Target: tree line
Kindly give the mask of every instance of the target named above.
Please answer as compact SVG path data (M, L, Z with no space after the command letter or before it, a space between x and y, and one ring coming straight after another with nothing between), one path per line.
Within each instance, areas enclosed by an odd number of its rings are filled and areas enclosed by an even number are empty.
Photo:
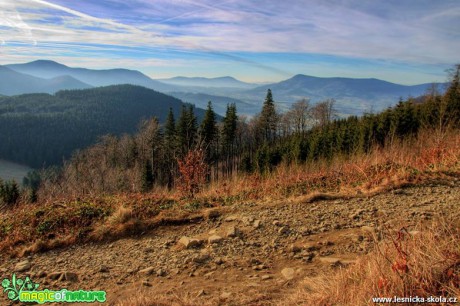
M460 122L460 104L459 65L452 75L449 89L442 96L434 87L425 97L398 102L396 106L377 114L367 114L361 117L352 116L342 119L336 117L334 106L335 101L331 99L313 105L306 98L297 102L285 113L278 112L271 91L268 90L260 113L250 119L243 116L238 116L236 104L227 104L226 115L219 121L210 101L200 123L196 116L194 107L183 105L178 119L170 108L164 124L153 118L142 121L135 135L104 136L99 143L73 155L56 175L50 175L42 184L42 194L99 194L132 191L150 191L155 185L170 188L182 187L192 196L200 186L213 181L223 180L239 173L268 173L281 163L304 163L322 159L331 160L335 157L369 152L375 146L384 147L393 141L415 137L421 129L429 129L441 135L448 129L458 127Z

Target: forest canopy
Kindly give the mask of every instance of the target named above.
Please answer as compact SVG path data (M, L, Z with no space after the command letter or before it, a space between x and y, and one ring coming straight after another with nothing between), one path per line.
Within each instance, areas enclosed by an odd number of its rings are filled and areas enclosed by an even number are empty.
M44 94L28 94L10 97L0 97L0 158L27 165L36 168L54 165L61 165L64 159L68 159L75 150L82 149L96 143L99 137L108 134L118 135L135 132L141 120L156 117L160 122L164 122L170 108L177 117L185 103L175 98L140 86L126 85L119 85L81 90L67 90L58 92L54 95ZM204 110L196 109L196 113L199 118L203 118Z

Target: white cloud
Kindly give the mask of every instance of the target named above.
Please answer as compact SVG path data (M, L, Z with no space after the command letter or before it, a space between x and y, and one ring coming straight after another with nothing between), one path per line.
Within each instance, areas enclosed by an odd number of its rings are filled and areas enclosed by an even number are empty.
M135 55L162 57L167 50L189 52L210 52L216 54L228 52L255 52L310 53L422 64L451 64L459 61L460 35L456 29L460 28L460 4L456 1L421 1L411 5L404 3L350 0L346 1L292 0L278 1L238 0L217 2L209 0L165 0L128 2L116 0L96 2L77 1L66 6L43 0L0 1L0 53L11 56L17 43L38 45L34 52L57 56L66 48L75 48L66 53L84 52L80 56L111 57L124 53L127 60L139 61Z

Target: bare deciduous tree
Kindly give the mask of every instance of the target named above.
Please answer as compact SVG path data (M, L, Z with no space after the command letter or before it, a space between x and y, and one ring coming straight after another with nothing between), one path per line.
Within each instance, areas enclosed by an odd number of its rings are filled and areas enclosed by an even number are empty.
M310 103L309 99L304 98L294 103L291 107L290 113L291 113L292 122L295 133L300 133L305 132L308 127L308 124L311 119L311 110Z
M313 118L319 126L323 126L328 123L332 121L336 116L336 111L334 107L335 103L335 99L327 99L316 104L312 109L312 114Z

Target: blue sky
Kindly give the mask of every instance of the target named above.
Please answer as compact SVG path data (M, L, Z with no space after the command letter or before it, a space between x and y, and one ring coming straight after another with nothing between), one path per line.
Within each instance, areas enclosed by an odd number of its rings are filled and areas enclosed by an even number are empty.
M213 77L229 75L248 82L270 82L283 80L299 73L316 76L373 77L404 84L412 84L446 80L445 70L460 62L460 1L456 0L381 0L222 0L102 0L98 1L80 0L0 0L0 64L24 62L39 59L51 59L73 67L138 69L153 78L165 78L179 75Z

